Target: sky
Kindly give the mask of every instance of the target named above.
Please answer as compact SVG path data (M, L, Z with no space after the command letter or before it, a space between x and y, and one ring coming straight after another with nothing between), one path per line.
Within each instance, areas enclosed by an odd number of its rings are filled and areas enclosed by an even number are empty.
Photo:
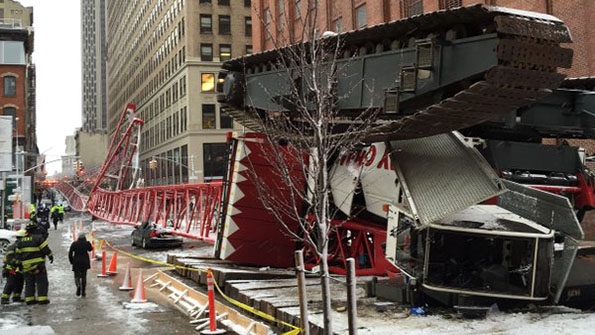
M37 100L36 104L37 126L37 141L39 152L46 155L46 162L58 159L65 154L65 136L73 135L76 129L81 127L81 93L80 0L60 0L58 6L56 1L42 0L20 0L22 6L33 6L34 10L33 26L34 30L34 47L33 60L36 66L37 82ZM61 161L46 164L47 175L52 175L61 170Z

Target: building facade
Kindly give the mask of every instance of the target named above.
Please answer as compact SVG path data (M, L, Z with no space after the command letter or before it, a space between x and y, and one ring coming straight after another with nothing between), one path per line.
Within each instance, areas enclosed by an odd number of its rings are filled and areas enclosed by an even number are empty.
M284 45L300 42L303 36L302 31L305 24L314 17L312 9L316 6L316 14L314 20L318 31L323 32L328 30L340 33L380 23L438 10L471 5L479 3L496 6L501 6L550 14L562 19L569 27L574 40L570 47L574 49L573 67L566 72L572 77L595 75L595 44L590 37L590 21L595 11L595 1L587 0L470 0L364 0L342 1L294 0L253 0L253 21L254 51L269 50L276 45Z
M108 58L108 127L110 135L115 129L120 116L127 103L137 104L137 114L144 122L140 145L142 175L146 185L172 184L193 181L201 182L222 178L225 167L226 134L234 129L234 120L221 112L216 100L216 78L222 61L251 52L251 32L250 1L226 0L159 0L121 1L109 0L107 4Z
M15 170L12 174L22 176L24 171L38 165L39 152L36 139L35 80L36 71L32 59L34 35L32 26L33 20L33 8L21 6L17 1L6 0L0 2L0 114L11 118L13 122L12 137L13 166ZM32 177L14 179L6 183L6 189L3 193L10 196L3 197L4 207L8 209L6 214L18 217L23 215L22 211L18 210L13 211L12 203L5 200L10 200L11 191L15 195L14 189L18 186L22 190L17 198L26 205L32 200ZM29 171L27 175L32 176L35 171Z
M107 119L106 56L107 49L106 28L106 4L105 0L81 0L81 43L82 107L82 130L90 133L99 131L103 132L107 130Z

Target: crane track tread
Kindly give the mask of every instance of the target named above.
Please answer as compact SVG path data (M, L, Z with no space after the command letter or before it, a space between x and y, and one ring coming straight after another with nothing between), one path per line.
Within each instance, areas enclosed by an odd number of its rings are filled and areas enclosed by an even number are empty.
M443 30L460 22L477 25L486 33L496 32L498 36L496 55L498 59L497 65L487 69L483 74L483 78L478 78L453 96L425 107L410 115L390 120L383 119L370 129L362 130L364 141L371 142L404 139L420 138L470 127L488 120L492 120L518 108L532 103L559 87L566 75L557 72L557 68L570 68L573 51L558 44L571 41L570 34L566 26L554 17L498 7L477 5L456 9L424 14L401 20L378 25L339 35L343 37L347 46L365 38L372 38L376 41L382 36L394 38L394 34L404 27L415 27L426 32ZM295 45L225 62L223 68L244 70L247 66L265 64L283 53L283 49L295 47ZM232 112L230 107L226 109L239 122L256 131L263 131L264 127L254 111L249 108ZM374 39L372 34L378 34Z

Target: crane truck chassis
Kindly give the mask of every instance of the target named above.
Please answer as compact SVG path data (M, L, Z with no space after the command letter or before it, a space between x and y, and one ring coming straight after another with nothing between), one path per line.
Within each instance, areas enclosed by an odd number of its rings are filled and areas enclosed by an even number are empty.
M577 137L590 135L585 123L573 124L567 128L550 121L556 117L531 114L533 103L544 101L562 82L564 77L556 68L570 66L573 52L558 45L570 41L569 32L561 21L551 16L503 8L480 5L422 15L329 37L343 39L345 67L338 77L337 95L347 97L336 102L345 119L369 106L382 110L381 117L366 138L365 148L357 152L346 152L333 164L331 187L335 204L344 215L335 221L335 238L331 237L330 266L342 263L346 257L356 255L358 275L401 272L402 282L393 289L403 290L402 301L418 305L432 299L448 305L485 305L495 301L582 304L590 300L593 284L583 274L592 272L587 263L576 257L584 234L570 201L582 195L580 211L593 208L593 186L575 149L565 150L574 163L561 169L545 167L523 169L501 158L516 148L520 152L543 151L542 160L552 159L551 151L536 142L546 135ZM254 201L247 202L254 189L243 170L258 166L265 175L268 167L256 153L268 150L254 133L233 140L224 193L224 208L215 252L221 258L253 264L291 266L291 252L301 246L282 236L277 223ZM292 79L277 64L295 45L225 62L219 77L218 98L227 113L250 130L263 131L262 122L270 112L282 112L292 119L292 108L279 102L288 96ZM471 136L485 137L478 149L456 130ZM541 184L532 182L542 168L548 173ZM296 222L285 221L286 228L297 229ZM355 214L358 206L366 207L365 215ZM275 256L270 260L261 258L263 251ZM334 272L344 273L340 264ZM363 197L354 196L360 188ZM555 92L563 96L569 92Z

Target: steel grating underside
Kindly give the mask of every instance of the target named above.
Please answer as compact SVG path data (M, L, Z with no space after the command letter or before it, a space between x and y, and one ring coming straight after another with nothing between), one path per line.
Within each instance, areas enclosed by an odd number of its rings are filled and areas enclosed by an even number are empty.
M418 219L421 224L429 224L441 219L448 215L493 197L503 192L504 188L496 174L476 150L465 146L459 134L452 132L419 139L396 141L391 141L391 159L395 167L414 217Z

